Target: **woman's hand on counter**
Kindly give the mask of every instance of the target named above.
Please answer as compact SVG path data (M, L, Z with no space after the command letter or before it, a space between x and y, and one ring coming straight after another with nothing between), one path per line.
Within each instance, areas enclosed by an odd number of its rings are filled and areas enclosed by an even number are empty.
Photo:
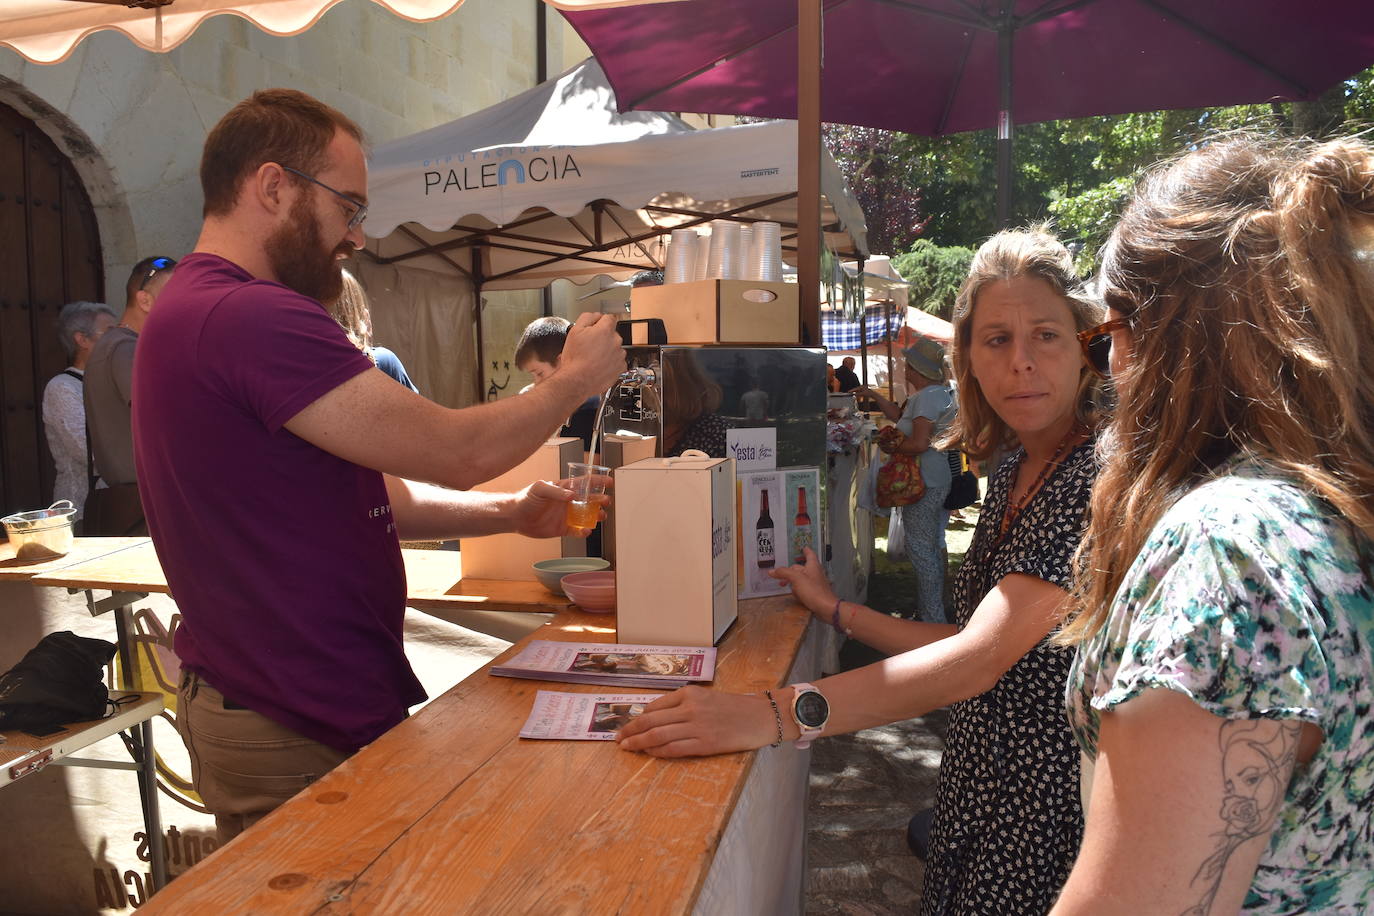
M622 749L641 752L656 757L705 756L759 748L777 741L778 721L766 696L733 694L696 686L686 686L647 705L644 712L621 728L615 738ZM787 710L779 703L779 712L784 728L794 740L798 731Z
M824 622L829 622L838 598L825 573L823 564L811 548L804 548L805 563L771 570L768 575L791 586L793 597Z

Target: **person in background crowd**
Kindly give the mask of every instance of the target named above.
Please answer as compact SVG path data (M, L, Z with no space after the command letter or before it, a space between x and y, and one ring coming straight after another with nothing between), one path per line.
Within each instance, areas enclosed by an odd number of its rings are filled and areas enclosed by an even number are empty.
M540 481L516 493L469 492L524 460L591 394L603 390L625 369L613 318L582 318L569 331L559 372L526 396L454 410L418 396L379 371L321 306L342 291L341 259L364 243L361 225L367 211L367 170L361 129L342 113L297 90L261 90L232 108L208 134L200 164L205 220L194 251L182 260L142 333L134 376L133 420L139 478L153 542L182 617L174 647L182 663L177 724L189 751L194 783L226 841L399 722L426 696L405 655L402 636L406 584L399 539L442 540L513 531L534 537L563 536L570 488Z
M68 367L49 381L45 388L42 403L42 414L46 438L56 469L52 501L70 500L77 509L76 520L81 518L90 483L84 399L83 390L85 369L96 342L118 321L112 309L102 303L79 301L66 304L58 314L58 336L69 361Z
M131 423L134 363L138 338L177 263L169 257L157 256L142 259L134 265L126 282L126 304L118 325L105 334L92 351L85 378L84 397L91 451L102 491L87 521L87 535L119 535L147 533L137 489L138 480Z
M945 533L949 515L943 507L953 479L947 455L933 444L948 430L958 411L952 390L946 382L944 346L929 338L919 338L903 352L906 387L910 394L899 414L895 404L871 389L860 385L855 391L873 398L903 436L892 454L918 455L925 492L917 502L894 509L900 512L906 555L917 577L916 619L934 623L947 623L943 599L946 561L944 553Z
M826 379L827 391L830 393L839 393L839 383L835 368L834 366L827 363L826 368Z
M1374 913L1374 460L1374 146L1360 139L1281 141L1241 136L1214 141L1145 174L1102 254L1102 291L1112 320L1084 335L1086 347L1115 381L1119 404L1102 438L1103 468L1094 490L1076 592L1081 608L1062 638L1079 649L1066 689L1071 725L1095 763L1083 850L1054 913Z
M367 296L359 281L348 271L344 269L342 291L338 298L327 304L331 316L338 322L355 346L368 355L376 366L387 375L417 394L419 390L409 376L399 357L388 348L373 345L371 312Z
M841 362L841 366L834 370L835 376L839 381L839 392L847 392L860 387L862 383L855 371L856 361L854 357L844 357Z
M1071 560L1082 534L1089 491L1096 471L1093 436L1101 381L1089 368L1074 333L1100 323L1102 308L1075 290L1071 257L1044 229L998 233L977 251L955 307L953 359L961 397L960 414L948 437L977 459L999 444L1017 442L1016 452L993 476L971 547L954 583L956 626L898 619L837 598L816 555L808 549L805 564L773 571L817 618L891 656L884 661L809 683L747 696L692 686L656 700L619 732L620 747L666 758L723 753L795 740L803 747L813 739L899 721L952 703L921 905L923 914L1044 914L1054 902L1078 851L1083 828L1078 751L1065 718L1062 697L1071 654L1051 640L1070 599Z
M547 316L533 320L527 325L516 347L514 358L518 369L531 375L536 386L551 378L560 366L563 350L571 323L566 319L554 316ZM584 451L591 448L595 421L601 398L599 394L588 398L574 411L562 428L562 435L578 437L582 440Z
M526 391L547 381L559 369L571 322L556 316L547 316L533 320L527 325L517 345L514 357L517 368L531 375L534 380ZM593 395L580 404L559 431L561 435L579 438L588 461L596 462L596 457L590 454L596 419L601 402L601 395ZM587 556L602 557L602 530L599 526L587 535Z
M762 387L759 379L755 378L751 383L750 388L741 395L739 399L740 411L745 421L752 422L765 422L769 419L770 397Z

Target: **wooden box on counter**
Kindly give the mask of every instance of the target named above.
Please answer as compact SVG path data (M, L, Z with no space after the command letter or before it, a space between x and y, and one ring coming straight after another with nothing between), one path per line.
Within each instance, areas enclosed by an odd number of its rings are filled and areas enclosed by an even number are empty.
M735 556L733 546L735 479L733 459L675 457L644 459L615 470L616 533L617 639L619 643L694 646L713 646L736 618L738 609Z
M611 434L603 437L601 444L601 458L600 463L614 471L619 468L646 458L655 457L657 448L657 437L634 437ZM616 505L613 492L612 502L606 510L606 518L603 523L602 556L614 565L616 556L615 551L616 529Z
M586 540L578 537L535 539L516 534L498 534L482 537L464 538L460 546L463 577L506 580L534 580L533 562L567 556L586 556ZM548 440L522 463L505 474L472 488L477 491L494 492L516 492L537 480L558 480L565 477L568 463L586 461L581 439L573 437L556 437Z
M798 287L793 283L746 280L710 279L683 283L635 287L631 294L631 320L658 318L664 322L669 344L797 344L799 339L799 310Z

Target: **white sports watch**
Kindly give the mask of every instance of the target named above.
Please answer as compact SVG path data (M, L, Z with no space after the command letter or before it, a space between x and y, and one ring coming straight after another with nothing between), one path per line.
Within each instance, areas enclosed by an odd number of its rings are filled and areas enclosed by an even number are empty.
M794 694L791 706L792 715L800 730L800 738L794 743L797 749L807 749L814 739L819 736L828 720L830 711L828 702L822 693L810 683L800 683L793 685Z

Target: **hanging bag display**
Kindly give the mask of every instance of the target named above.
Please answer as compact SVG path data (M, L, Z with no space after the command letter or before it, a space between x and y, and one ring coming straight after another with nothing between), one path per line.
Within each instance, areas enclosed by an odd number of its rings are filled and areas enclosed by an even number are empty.
M876 482L876 500L879 507L889 508L909 505L919 501L925 493L925 485L920 470L920 456L901 454L896 452L906 437L895 427L888 427L879 432L877 439L878 447L890 456L878 471Z

